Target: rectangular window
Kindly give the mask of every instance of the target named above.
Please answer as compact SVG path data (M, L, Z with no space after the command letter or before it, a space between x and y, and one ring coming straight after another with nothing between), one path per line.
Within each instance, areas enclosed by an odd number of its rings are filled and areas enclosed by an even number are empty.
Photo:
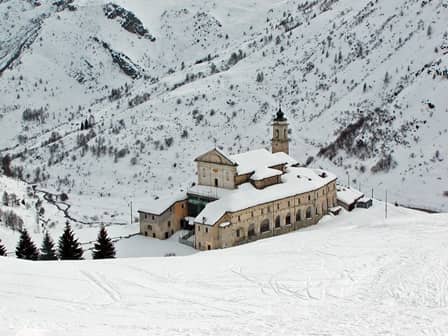
M208 228L206 228L205 231L205 233L208 233Z
M254 217L254 212L252 210L251 215L251 217Z
M197 231L200 231L200 226L198 224L197 229Z
M264 209L262 207L261 211L261 215L265 214L264 213Z
M151 231L152 231L152 225L148 225L148 230Z
M238 221L242 220L241 219L239 215L238 216Z
M168 221L168 227L171 227L171 223L172 222Z
M240 229L237 229L236 234L237 238L241 237L240 236Z
M152 220L156 219L155 218L155 216L152 216Z
M290 201L288 201L288 207L290 207Z

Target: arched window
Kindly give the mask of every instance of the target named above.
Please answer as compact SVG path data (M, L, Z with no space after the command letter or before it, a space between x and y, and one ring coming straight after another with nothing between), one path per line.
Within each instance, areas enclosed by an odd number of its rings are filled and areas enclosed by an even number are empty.
M284 133L284 137L286 140L287 136L287 131L285 128Z
M312 217L312 211L311 207L308 207L306 211L306 218L309 219Z
M280 216L277 216L275 219L275 226L276 228L280 227Z
M301 220L301 210L299 209L296 214L296 222L300 222Z
M270 224L268 219L265 219L261 224L260 228L260 232L262 233L266 232L270 230Z
M286 216L285 220L285 224L287 225L291 225L291 216L289 212Z
M248 230L248 237L251 238L255 236L255 226L254 224L250 224Z
M279 138L279 131L280 130L276 129L275 134L276 134L276 138Z

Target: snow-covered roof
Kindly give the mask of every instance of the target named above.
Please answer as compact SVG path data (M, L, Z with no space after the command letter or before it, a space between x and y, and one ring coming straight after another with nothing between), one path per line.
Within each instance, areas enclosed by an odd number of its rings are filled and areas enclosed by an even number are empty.
M176 202L186 200L187 196L185 192L180 192L164 197L151 200L147 202L141 207L140 206L138 211L155 215L161 215L170 207Z
M328 172L324 175L322 170L299 167L288 167L286 173L281 176L282 183L277 184L261 189L257 189L249 183L241 184L238 189L232 190L224 197L216 201L207 204L206 206L196 218L196 222L208 225L213 225L227 212L234 212L238 211L261 204L312 191L317 189L335 180L337 176Z
M230 191L231 190L212 186L196 185L195 185L188 190L187 193L208 198L217 199L221 198L229 193Z
M371 202L372 200L372 198L364 196L357 201L359 202L365 202L363 203L367 202Z
M365 195L361 192L355 189L343 187L338 187L337 190L337 199L342 202L346 204L351 204L355 202L364 196Z
M263 148L238 154L230 155L230 159L234 162L238 164L237 169L237 174L242 175L254 172L258 169L262 169L271 167L282 164L287 164L292 165L298 162L285 153L272 153Z
M269 168L257 168L255 172L251 177L251 180L257 181L272 177L280 175L282 175L282 173L280 170Z

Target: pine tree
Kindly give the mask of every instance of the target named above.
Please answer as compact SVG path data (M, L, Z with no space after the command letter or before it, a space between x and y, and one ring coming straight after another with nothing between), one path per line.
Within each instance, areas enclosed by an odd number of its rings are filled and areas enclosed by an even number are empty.
M58 248L59 256L61 260L78 260L82 259L83 251L78 240L76 239L69 223L67 221L64 231L59 240Z
M40 260L57 260L57 257L54 245L54 243L50 236L48 232L46 232L44 236L41 248Z
M384 83L387 84L391 83L390 82L390 76L388 72L386 72L384 79Z
M37 248L28 233L26 229L24 229L21 234L19 242L16 248L16 254L17 258L24 259L33 260L37 260L39 256L39 253Z
M94 249L92 255L93 259L98 259L115 258L115 248L113 243L109 237L107 232L104 226L103 226L100 231L97 238L97 241L94 245Z
M7 251L6 250L6 249L3 245L1 241L1 238L0 241L0 256L6 256Z
M9 201L9 197L7 192L5 190L2 196L2 202L4 206L8 206Z

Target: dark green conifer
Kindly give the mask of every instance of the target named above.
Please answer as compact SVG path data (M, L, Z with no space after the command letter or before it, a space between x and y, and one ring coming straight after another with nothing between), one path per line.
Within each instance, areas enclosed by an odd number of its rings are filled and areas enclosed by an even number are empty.
M40 260L57 260L56 249L55 251L54 243L48 232L46 232L44 236L41 248Z
M96 243L94 245L94 249L92 255L93 259L98 259L115 258L115 248L113 243L109 237L107 232L104 226L103 226L100 231L98 235Z
M0 238L0 256L6 256L6 252L7 253L6 249L2 243Z
M24 259L33 260L37 260L39 256L39 253L37 248L28 233L26 229L24 229L21 233L20 239L16 248L16 254L17 258Z
M59 240L58 246L59 258L62 260L81 260L83 255L83 251L78 240L76 239L69 223L67 221L64 231Z

